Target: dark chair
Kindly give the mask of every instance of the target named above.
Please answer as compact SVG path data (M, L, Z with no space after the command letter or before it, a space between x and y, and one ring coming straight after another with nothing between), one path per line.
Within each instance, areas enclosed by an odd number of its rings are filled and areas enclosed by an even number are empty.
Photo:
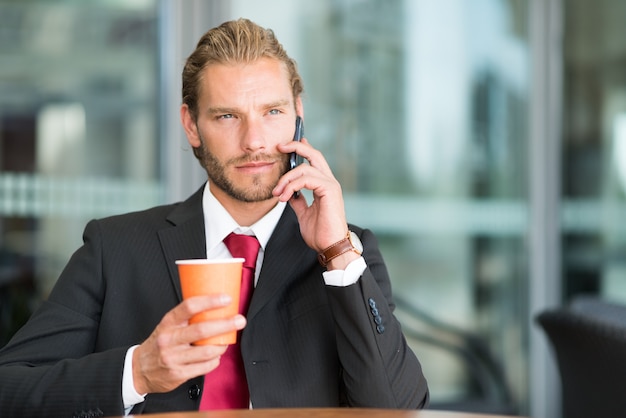
M610 418L626 416L626 307L596 298L583 297L574 300L569 306L548 310L539 314L536 319L544 330L553 348L560 374L562 389L562 418Z
M465 370L468 381L464 393L458 395L455 399L444 401L431 398L429 409L473 412L489 414L516 415L518 411L504 374L504 369L490 349L485 340L475 333L452 325L430 315L397 294L394 298L397 309L396 313L402 316L407 316L412 320L402 323L404 334L409 338L443 351L461 362Z

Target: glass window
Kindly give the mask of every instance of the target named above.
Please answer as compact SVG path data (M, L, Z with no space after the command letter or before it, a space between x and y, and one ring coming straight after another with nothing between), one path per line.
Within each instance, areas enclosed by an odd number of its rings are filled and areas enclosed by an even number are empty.
M626 303L626 260L624 256L626 247L626 228L623 221L626 199L626 74L624 65L626 60L626 2L606 0L591 2L576 0L567 2L564 9L565 33L564 39L563 138L563 170L562 195L564 202L562 246L563 244L563 292L565 301L580 293L597 294Z
M83 2L58 0L35 1L0 1L0 197L0 346L4 344L51 288L72 252L81 244L82 229L88 219L150 206L161 201L162 192L159 162L158 110L158 49L157 0Z

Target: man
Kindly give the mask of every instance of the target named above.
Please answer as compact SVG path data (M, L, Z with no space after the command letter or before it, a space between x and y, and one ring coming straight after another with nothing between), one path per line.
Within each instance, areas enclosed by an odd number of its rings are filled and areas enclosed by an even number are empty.
M185 202L89 222L84 231L84 244L71 258L47 301L0 353L0 411L3 416L100 416L224 407L221 378L244 381L232 391L245 397L236 407L319 407L348 406L394 408L421 408L428 402L428 389L418 361L408 346L394 316L389 277L372 232L347 224L341 189L323 156L307 140L293 141L296 116L303 117L302 84L295 65L271 32L243 19L222 24L203 36L183 69L183 102L180 116L189 142L208 175L208 182ZM254 235L260 247L256 264L256 284L247 314L191 325L188 321L195 314L231 303L223 294L182 300L175 259L231 257L225 238L232 233ZM240 344L232 346L194 345L194 341L238 329ZM289 154L296 153L309 161L289 171ZM225 372L232 357L242 359L242 372ZM313 191L312 203L294 192L304 189Z

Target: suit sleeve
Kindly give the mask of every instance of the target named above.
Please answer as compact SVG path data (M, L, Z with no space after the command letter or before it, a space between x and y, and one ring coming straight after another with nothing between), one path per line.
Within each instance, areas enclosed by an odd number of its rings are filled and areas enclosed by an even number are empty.
M427 406L429 395L427 384L418 359L409 347L402 332L401 327L393 312L395 307L393 303L390 280L374 235L367 229L359 234L365 248L363 254L368 266L357 283L346 287L338 287L326 286L335 322L338 351L343 370L343 380L346 392L347 400L349 406L410 409L421 408Z
M85 243L73 256L61 275L50 296L27 323L0 352L0 410L3 416L37 417L42 416L90 416L123 415L123 406L121 396L121 383L124 357L128 347L112 348L97 352L97 339L105 286L102 272L101 241L97 222L87 224L83 238Z

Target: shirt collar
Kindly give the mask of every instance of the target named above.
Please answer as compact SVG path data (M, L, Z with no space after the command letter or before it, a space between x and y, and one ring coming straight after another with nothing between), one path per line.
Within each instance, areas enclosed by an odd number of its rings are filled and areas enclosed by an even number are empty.
M222 243L223 239L232 232L256 236L262 249L265 250L267 244L286 206L286 202L280 202L269 212L253 225L249 227L243 227L238 224L215 197L211 192L209 182L207 181L204 188L202 205L205 225L205 231L207 248L207 252L209 252Z

